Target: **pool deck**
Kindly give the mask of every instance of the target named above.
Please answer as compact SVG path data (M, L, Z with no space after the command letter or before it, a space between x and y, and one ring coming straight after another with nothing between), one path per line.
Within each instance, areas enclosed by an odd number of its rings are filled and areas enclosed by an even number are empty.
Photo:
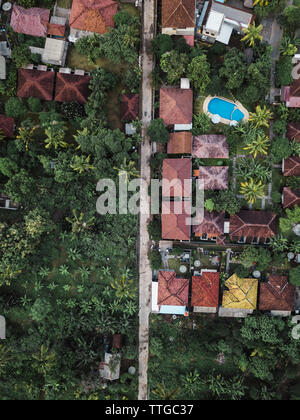
M245 107L238 101L233 101L227 98L226 98L219 96L209 96L204 100L203 107L203 111L209 115L211 118L213 114L209 112L208 107L209 102L213 99L216 98L221 99L225 101L235 105L244 115L244 118L240 121L247 122L249 118L249 114ZM231 121L231 120L223 118L220 115L220 121L221 123L229 125Z

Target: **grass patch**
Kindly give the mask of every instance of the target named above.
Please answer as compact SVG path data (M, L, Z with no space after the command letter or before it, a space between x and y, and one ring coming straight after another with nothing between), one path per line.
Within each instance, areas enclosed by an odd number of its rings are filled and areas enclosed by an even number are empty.
M57 0L57 3L58 7L67 9L71 8L72 4L72 0Z

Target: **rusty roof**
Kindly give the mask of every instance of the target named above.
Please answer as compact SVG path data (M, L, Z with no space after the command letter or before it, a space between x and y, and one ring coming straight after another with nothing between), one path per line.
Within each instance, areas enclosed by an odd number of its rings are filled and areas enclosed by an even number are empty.
M284 160L284 176L300 176L300 157L296 156L292 156Z
M90 94L89 84L92 76L84 75L85 76L80 75L61 73L57 73L55 95L55 101L62 102L77 102L83 104L85 104Z
M10 25L15 32L21 33L33 36L46 37L48 24L50 16L50 10L43 8L34 7L32 8L26 9L20 6L15 3L13 7Z
M283 199L284 197L283 203L283 207L286 208L290 208L296 205L300 206L300 189L297 189L293 190L287 187L284 187L283 190Z
M8 117L5 115L1 114L0 117L0 128L3 132L6 138L7 137L13 137L14 133L14 118Z
M240 236L249 237L269 238L277 235L278 225L277 215L271 212L266 211L246 210L242 210L238 213L230 216L230 231L229 233L231 237L242 237Z
M54 71L42 71L35 69L26 69L20 68L18 71L18 87L17 96L24 98L34 97L38 98L42 100L53 101L53 96L55 73Z
M73 0L73 2L70 17L70 27L78 30L94 32L102 34L106 33L110 27L114 27L114 23L113 16L117 13L118 7L118 3L112 0Z
M288 139L290 140L294 140L294 139L298 142L300 142L300 123L292 122L287 125L287 132L286 134Z
M184 132L175 132L170 134L170 139L168 143L167 149L167 153L170 154L191 154L192 148L192 133L187 131L182 131Z
M203 217L198 214L194 223L193 228L193 232L196 236L200 236L203 234L207 234L211 235L216 236L222 235L224 232L225 212L221 212L219 213L214 211L209 213L206 209L204 211ZM198 219L200 224L196 224Z
M160 270L158 274L158 305L181 306L188 306L189 279L176 278L176 271Z
M182 89L174 87L164 87L160 89L160 117L163 121L165 125L186 124L192 124L193 108L193 91L190 89Z
M204 190L224 190L228 189L228 174L229 168L226 166L201 166L197 175L200 181L203 180L204 184ZM203 184L198 182L199 187Z
M122 121L126 121L126 122L135 120L138 116L139 112L139 95L137 94L123 94L122 97L121 109Z
M286 276L274 275L270 275L268 283L260 282L260 298L259 309L263 310L293 311L295 303L295 287L289 283Z
M218 307L219 303L219 296L220 274L217 272L203 272L201 276L192 276L191 306L208 307Z
M229 148L228 144L226 140L226 136L222 135L211 135L205 135L197 136L193 138L193 149L192 153L193 157L204 158L229 158Z
M191 179L192 163L190 158L185 158L179 159L163 159L162 184L162 193L163 197L190 197L191 195L192 180ZM168 188L170 184L170 189Z
M162 27L179 28L186 28L195 27L195 13L196 9L195 0L162 0Z
M162 212L161 217L162 235L162 239L183 240L190 241L191 226L187 222L190 217L191 213L191 201L175 201L171 202L167 201L162 201Z

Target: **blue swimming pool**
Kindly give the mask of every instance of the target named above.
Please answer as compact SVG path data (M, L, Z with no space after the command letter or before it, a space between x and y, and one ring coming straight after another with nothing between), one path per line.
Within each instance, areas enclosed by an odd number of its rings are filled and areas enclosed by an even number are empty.
M240 111L234 103L232 103L220 98L212 98L209 103L208 106L208 111L212 114L217 114L221 116L223 118L229 120L233 120L240 121L244 118L244 114Z

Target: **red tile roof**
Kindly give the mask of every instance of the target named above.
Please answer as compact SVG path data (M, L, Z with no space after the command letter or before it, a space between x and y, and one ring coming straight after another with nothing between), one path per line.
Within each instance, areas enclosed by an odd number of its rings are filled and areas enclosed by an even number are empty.
M205 209L203 216L198 214L194 222L193 229L193 233L197 236L201 236L202 234L206 234L210 236L221 236L224 232L225 212L218 213L214 211L213 212L209 212ZM196 224L198 218L199 224Z
M64 25L57 24L53 23L49 23L48 26L48 35L52 35L62 37L64 37L66 28Z
M14 119L5 115L0 115L0 128L3 132L6 137L13 137L14 133Z
M164 87L160 89L160 116L163 120L165 125L184 124L192 124L193 106L193 91L190 89L183 89L171 87Z
M189 279L176 278L176 272L172 271L160 270L158 276L158 305L181 306L188 306Z
M91 76L84 75L84 76L72 74L61 73L57 73L55 95L55 101L62 102L79 102L77 103L85 104L90 94L89 84L91 79Z
M298 142L300 142L300 123L296 123L292 122L294 123L289 123L287 126L287 134L286 134L288 139L290 140L294 140L294 139Z
M55 72L51 71L42 71L34 69L24 69L22 68L18 70L18 90L17 95L23 98L36 97L42 100L53 101L53 96L54 84Z
M191 159L187 158L181 159L164 159L163 163L162 182L162 195L165 197L190 197L191 195L192 182L191 178L192 164ZM169 190L169 184L171 187Z
M284 198L283 203L283 207L286 208L290 208L296 205L300 206L300 189L293 190L287 187L284 187L283 190L283 196Z
M171 133L169 143L168 141L167 152L169 154L191 154L192 148L192 133L190 132L186 132L182 131L184 132L177 132Z
M277 215L271 212L265 211L243 210L238 213L230 216L230 231L229 233L231 238L241 237L241 236L253 238L255 237L264 238L271 238L277 234L278 226Z
M260 299L259 310L264 310L293 311L295 303L295 287L289 284L286 276L270 275L268 283L260 282Z
M127 95L122 95L122 102L121 107L122 121L128 122L134 120L138 117L139 113L139 95L137 94L129 94Z
M226 140L226 136L222 135L203 135L201 136L194 137L193 142L193 157L195 156L201 158L229 158L229 148L228 144Z
M195 27L195 11L196 9L195 0L162 0L162 27L179 28L184 28Z
M226 166L201 166L197 172L197 174L199 181L203 180L204 184L204 190L224 190L228 189L228 172L229 168ZM202 184L202 182L198 182L199 188Z
M201 276L192 276L191 306L206 307L212 307L216 308L219 304L219 295L220 275L219 273L211 272L203 272Z
M12 15L10 24L14 31L16 32L34 36L46 37L47 32L47 28L50 16L50 10L47 9L34 7L34 8L25 9L15 3L13 7Z
M177 201L172 202L166 201L162 201L162 212L161 216L162 234L162 239L183 240L189 241L190 239L191 226L188 223L188 219L190 218L191 210L191 201Z
M294 156L284 159L284 176L300 176L300 157Z
M114 23L113 16L117 13L118 7L118 3L112 0L73 0L70 18L70 27L78 30L94 32L101 34L106 33L109 29L109 27L114 27Z

